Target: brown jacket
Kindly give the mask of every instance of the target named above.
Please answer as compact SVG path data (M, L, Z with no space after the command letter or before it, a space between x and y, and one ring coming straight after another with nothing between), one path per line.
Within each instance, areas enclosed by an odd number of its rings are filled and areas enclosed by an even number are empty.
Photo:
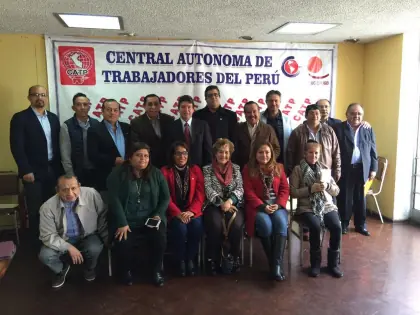
M290 189L290 194L292 198L297 198L298 200L296 215L306 212L312 212L312 208L309 196L310 196L309 187L304 183L303 178L303 174L300 165L295 166L291 175L289 179ZM325 206L337 209L333 202L332 196L337 196L339 192L339 187L331 176L328 178L330 179L327 188L324 192L327 202L326 200ZM327 166L321 163L321 169L329 170Z
M333 129L325 124L321 124L321 127L319 131L320 141L322 147L319 161L326 165L332 172L335 181L339 181L341 174L341 163L340 150L337 137ZM305 145L309 139L309 131L305 122L292 131L291 135L288 142L286 155L287 165L287 175L290 175L295 165L299 165L300 161L304 158L304 151Z
M248 163L251 151L251 140L246 121L237 125L235 149L233 160L235 163L239 165L241 169ZM280 146L277 139L274 129L269 125L259 121L257 128L255 132L255 139L254 143L262 141L266 141L270 142L273 147L275 155L276 160L280 153Z

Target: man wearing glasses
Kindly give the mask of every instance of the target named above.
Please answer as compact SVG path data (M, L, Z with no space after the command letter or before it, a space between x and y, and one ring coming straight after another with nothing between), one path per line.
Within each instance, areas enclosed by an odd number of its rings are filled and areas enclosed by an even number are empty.
M39 209L43 203L55 194L55 184L57 179L62 173L59 143L60 124L57 115L51 112L46 110L48 103L48 94L46 88L40 85L36 85L29 88L28 97L30 104L28 108L13 115L10 125L10 148L13 156L18 167L18 172L24 186L29 220L29 228L34 241L38 241L39 231Z
M220 92L218 87L213 85L209 85L205 90L205 98L207 106L202 109L195 111L193 115L193 118L199 119L207 122L209 126L213 144L220 138L227 138L233 143L235 143L235 133L237 122L237 118L236 113L230 110L226 109L221 106L220 99Z
M75 113L73 117L65 121L61 128L60 137L60 145L62 164L66 175L77 177L82 186L89 187L94 187L94 182L96 177L94 164L89 159L87 151L87 132L89 128L97 126L100 123L95 119L89 116L90 105L90 101L84 93L77 93L73 98L72 102L73 104L72 108Z

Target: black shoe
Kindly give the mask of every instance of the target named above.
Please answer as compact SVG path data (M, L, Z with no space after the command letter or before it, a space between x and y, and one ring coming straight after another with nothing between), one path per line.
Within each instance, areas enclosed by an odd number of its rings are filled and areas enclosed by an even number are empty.
M95 269L87 269L85 270L84 271L84 277L86 281L91 282L95 280L96 278L96 274Z
M370 232L365 228L355 228L355 231L365 236L370 236Z
M334 251L333 251L329 249L328 252L328 270L331 275L336 278L340 278L343 277L343 273L341 271L338 266L338 260L340 253L338 250Z
M321 250L319 249L317 250L310 250L310 262L311 266L309 272L309 276L312 277L318 277L320 273L321 259Z
M183 260L179 262L179 274L181 277L185 277L186 275L186 265L184 260Z
M64 264L61 272L55 275L54 276L52 282L52 288L56 289L61 288L64 284L66 279L66 275L68 274L70 267L70 265L68 264Z
M348 227L344 226L342 226L342 234L344 235L348 233Z
M274 239L272 247L272 266L273 270L272 271L272 275L273 279L277 281L281 281L285 280L285 276L283 270L283 261L284 251L286 246L287 236L283 236L279 234L275 234L273 239Z
M124 272L121 276L121 282L126 285L128 286L132 286L133 285L133 281L131 271L128 271Z
M155 285L159 287L162 287L164 284L164 278L161 272L155 272L153 276L153 280Z
M207 273L212 276L216 276L217 274L217 268L216 264L214 260L208 260L206 264Z
M238 257L234 258L234 260L232 269L232 273L239 272L240 270L241 261L239 257Z
M187 274L190 276L195 276L196 274L195 265L193 261L192 260L188 260L187 265Z

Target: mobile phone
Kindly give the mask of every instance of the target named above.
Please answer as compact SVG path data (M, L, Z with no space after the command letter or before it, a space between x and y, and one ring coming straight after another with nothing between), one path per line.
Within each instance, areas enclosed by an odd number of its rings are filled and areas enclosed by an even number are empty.
M145 224L145 226L146 226L150 228L154 228L159 229L159 228L161 221L162 220L158 219L148 218Z

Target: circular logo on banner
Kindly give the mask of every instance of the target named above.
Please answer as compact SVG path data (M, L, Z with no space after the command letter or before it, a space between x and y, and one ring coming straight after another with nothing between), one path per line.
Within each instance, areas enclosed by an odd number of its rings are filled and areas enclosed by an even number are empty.
M281 69L284 75L285 75L288 77L296 77L299 73L299 65L295 59L295 57L293 56L289 56L283 61Z
M329 76L329 74L318 75L320 74L318 73L322 70L323 64L322 60L318 56L314 56L309 59L307 67L309 74L313 79L323 79Z
M62 60L63 65L66 69L66 73L69 78L74 82L72 83L77 83L82 84L85 79L89 73L89 70L93 67L93 61L91 56L84 51L80 49L72 50L65 53Z

